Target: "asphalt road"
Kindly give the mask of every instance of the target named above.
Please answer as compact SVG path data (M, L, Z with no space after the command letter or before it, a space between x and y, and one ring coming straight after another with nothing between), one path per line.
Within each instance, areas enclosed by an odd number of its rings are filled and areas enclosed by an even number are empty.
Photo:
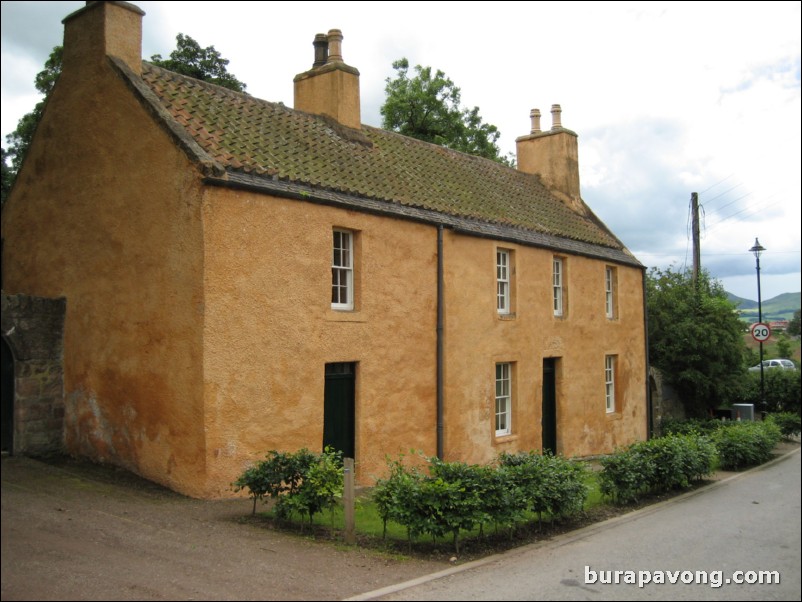
M418 600L801 600L800 569L801 558L800 525L801 464L799 447L794 452L761 467L672 500L548 541L382 590L373 591L350 599ZM779 577L779 584L736 583L759 578L762 570L764 579ZM654 583L661 578L666 583Z

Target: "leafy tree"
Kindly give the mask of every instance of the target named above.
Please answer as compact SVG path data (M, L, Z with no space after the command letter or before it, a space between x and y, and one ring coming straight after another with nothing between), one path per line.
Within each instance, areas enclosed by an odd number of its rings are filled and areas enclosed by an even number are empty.
M7 163L6 159L8 155L4 148L0 148L0 173L2 180L2 185L0 195L0 206L4 205L12 184L13 182L13 175Z
M35 131L43 113L48 98L62 69L63 46L54 47L45 64L44 69L35 76L35 87L43 95L43 99L37 103L32 111L24 115L19 121L16 130L7 136L8 148L7 154L3 156L4 169L6 165L6 156L11 158L11 167L8 174L3 173L4 201L5 197L6 176L10 179L8 185L10 190L30 145Z
M791 353L791 344L788 335L785 333L781 333L779 336L776 347L776 351L779 358L786 358L790 357Z
M746 377L744 357L743 327L721 284L711 279L707 273L701 273L695 288L690 271L675 271L670 268L664 271L653 268L647 276L647 297L649 352L651 364L661 370L669 383L674 387L690 415L701 416L721 405L729 403L738 395Z
M176 38L176 49L170 55L169 59L163 59L160 54L151 55L151 62L156 65L181 74L228 88L240 92L244 91L247 86L233 75L227 72L228 59L222 58L219 52L212 46L202 48L192 37L179 33Z
M792 336L796 336L800 335L800 325L802 310L797 309L794 313L793 318L791 319L787 328L787 333Z
M383 127L417 139L447 147L462 152L480 156L511 165L512 159L500 156L497 143L500 133L494 125L483 123L477 106L472 109L460 107L461 95L460 89L440 69L433 73L431 67L414 66L415 76L409 77L409 62L405 57L392 63L396 73L395 78L386 78L386 100L380 111L383 118Z

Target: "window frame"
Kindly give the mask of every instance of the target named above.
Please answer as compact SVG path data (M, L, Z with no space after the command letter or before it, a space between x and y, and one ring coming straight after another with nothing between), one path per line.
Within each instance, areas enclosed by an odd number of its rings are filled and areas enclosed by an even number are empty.
M354 279L354 231L334 227L332 231L332 249L331 268L332 272L331 291L331 309L339 311L353 311L355 294ZM338 252L341 261L337 264ZM344 295L345 301L341 301ZM345 283L341 282L344 277ZM342 261L343 257L347 261Z
M512 252L506 249L496 249L496 280L497 288L496 292L497 304L497 314L506 316L512 313L511 293L512 281Z
M552 257L552 278L553 300L553 315L556 317L563 317L565 314L565 292L564 287L565 263L562 257Z
M617 356L613 355L605 355L605 369L604 373L605 381L605 408L608 415L616 412L616 363Z
M616 302L617 298L617 269L612 266L605 266L605 314L608 319L613 319L617 318Z
M513 372L513 364L509 362L499 362L495 364L495 395L494 418L494 432L496 437L500 437L507 436L512 434ZM500 403L504 404L500 411ZM499 420L503 417L503 423Z

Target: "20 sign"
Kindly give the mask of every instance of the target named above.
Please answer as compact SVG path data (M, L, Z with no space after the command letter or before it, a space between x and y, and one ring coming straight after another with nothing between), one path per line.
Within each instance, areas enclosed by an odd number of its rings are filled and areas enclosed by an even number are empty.
M751 326L751 334L754 339L759 342L765 342L770 338L771 334L770 326L765 323L756 323Z

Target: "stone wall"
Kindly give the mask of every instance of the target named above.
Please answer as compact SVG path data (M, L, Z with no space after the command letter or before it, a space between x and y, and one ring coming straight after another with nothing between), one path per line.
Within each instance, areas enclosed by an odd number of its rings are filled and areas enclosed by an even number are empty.
M649 375L650 383L654 436L662 436L661 423L664 420L682 420L686 419L684 407L676 392L669 384L665 382L662 372L658 368L650 367Z
M13 454L46 455L63 451L64 400L63 395L63 335L66 299L49 299L24 295L2 295L2 336L12 351L14 359L14 413Z

